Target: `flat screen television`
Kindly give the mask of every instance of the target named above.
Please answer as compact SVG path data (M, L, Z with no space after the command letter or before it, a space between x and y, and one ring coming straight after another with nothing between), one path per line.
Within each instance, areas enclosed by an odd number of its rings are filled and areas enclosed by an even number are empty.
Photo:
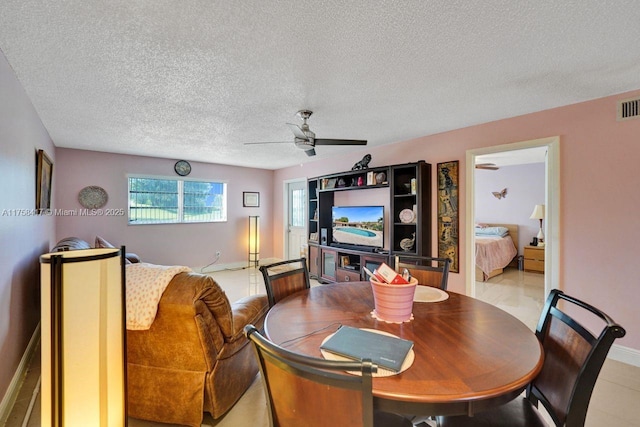
M332 240L334 244L344 244L380 248L384 247L384 206L332 206Z

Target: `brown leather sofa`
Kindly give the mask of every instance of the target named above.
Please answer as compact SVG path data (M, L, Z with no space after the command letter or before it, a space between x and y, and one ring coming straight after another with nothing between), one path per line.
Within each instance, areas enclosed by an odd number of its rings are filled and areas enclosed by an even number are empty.
M244 326L250 323L261 329L268 307L267 295L259 295L246 297L231 304L222 288L208 275L184 272L176 275L166 288L160 300L155 320L149 330L127 330L127 371L128 413L131 417L159 422L187 425L197 427L201 425L204 412L209 412L214 419L221 417L235 404L255 379L258 368L252 349L243 333Z
M226 413L237 401L252 383L258 371L258 366L251 348L243 334L243 327L250 323L261 329L268 308L267 295L249 296L230 304L224 292L210 276L193 273L179 273L170 282L160 301L156 317L150 329L141 331L127 331L128 381L128 410L131 417L161 422L200 426L204 412L208 412L216 419Z

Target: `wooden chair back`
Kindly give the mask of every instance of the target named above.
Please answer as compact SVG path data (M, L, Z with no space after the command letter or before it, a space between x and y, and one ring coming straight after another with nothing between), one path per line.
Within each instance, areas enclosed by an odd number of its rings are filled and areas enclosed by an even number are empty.
M557 426L584 426L588 406L595 383L613 341L624 336L626 332L607 315L593 306L565 294L561 290L553 289L548 297L537 328L536 333L544 349L545 358L542 370L527 390L527 397L535 404L541 402ZM573 318L569 313L579 314L581 319L592 316L601 326L596 336ZM562 300L562 310L557 306Z
M276 303L287 296L304 289L310 289L310 281L306 258L283 261L260 267L263 276L269 303L269 307L273 307Z
M439 288L442 290L447 290L450 259L446 258L439 258L420 256L397 256L395 258L395 272L402 273L405 268L409 270L410 274L417 279L420 285L430 286Z
M333 361L314 358L291 352L265 339L254 326L250 325L243 330L252 343L260 364L261 375L263 379L271 426L280 427L293 427L304 426L313 427L336 426L373 427L372 373L377 371L377 366L370 361ZM346 370L358 372L359 376L347 374Z

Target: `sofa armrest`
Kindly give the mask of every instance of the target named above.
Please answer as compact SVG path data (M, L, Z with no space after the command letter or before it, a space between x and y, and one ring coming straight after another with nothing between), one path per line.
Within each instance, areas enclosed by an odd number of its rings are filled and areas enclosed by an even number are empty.
M267 296L265 295L254 295L245 297L232 304L233 322L233 328L230 336L226 337L228 342L234 342L239 338L244 336L243 330L245 325L252 324L258 328L261 328L264 318L269 308Z

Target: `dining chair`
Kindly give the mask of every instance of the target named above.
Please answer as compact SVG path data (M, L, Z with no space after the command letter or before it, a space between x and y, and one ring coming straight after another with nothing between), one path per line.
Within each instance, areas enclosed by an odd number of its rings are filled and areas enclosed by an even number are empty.
M450 265L450 259L446 258L438 258L422 256L411 256L395 255L395 272L402 273L405 268L409 270L410 274L417 279L419 284L439 288L446 291L448 283L448 277Z
M393 413L373 411L372 374L377 372L377 365L368 360L360 361L338 361L315 358L292 352L273 343L261 335L253 325L247 325L244 329L245 334L252 344L259 362L269 415L270 427L296 427L300 426L313 427L340 426L361 427L411 427L412 423L407 419Z
M269 303L269 307L273 307L276 303L287 296L304 289L310 289L310 281L306 258L303 257L298 259L283 261L259 267L263 276Z
M561 290L553 289L548 297L536 330L536 334L544 350L544 362L541 372L527 387L525 397L517 399L494 409L476 414L472 417L462 416L437 417L438 425L442 427L464 427L475 426L498 427L537 427L548 426L538 410L538 402L541 402L556 426L576 427L584 426L588 407L594 386L608 352L614 340L625 335L625 329L613 321L609 316L593 306L565 294ZM590 326L599 332L596 336L571 316L590 320ZM597 328L591 324L597 321ZM557 306L562 301L561 308Z

